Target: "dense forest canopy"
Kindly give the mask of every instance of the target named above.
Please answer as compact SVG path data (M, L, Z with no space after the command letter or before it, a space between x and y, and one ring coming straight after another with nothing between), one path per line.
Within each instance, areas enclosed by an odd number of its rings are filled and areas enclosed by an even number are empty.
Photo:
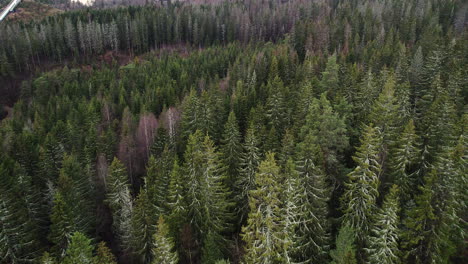
M468 263L466 235L468 180L466 171L468 76L468 3L461 0L330 0L247 0L243 1L180 1L105 9L89 8L65 12L33 22L10 21L0 24L0 263L199 263L208 264L239 263L421 264Z

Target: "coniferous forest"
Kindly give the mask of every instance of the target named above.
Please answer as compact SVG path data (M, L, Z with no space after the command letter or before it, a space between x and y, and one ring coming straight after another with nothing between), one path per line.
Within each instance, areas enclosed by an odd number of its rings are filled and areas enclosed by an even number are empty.
M0 26L0 263L83 264L186 264L285 264L429 264L468 263L467 229L468 213L467 141L468 131L468 2L461 0L215 0L149 2L145 5L107 8L88 7L64 12L35 21L1 21Z

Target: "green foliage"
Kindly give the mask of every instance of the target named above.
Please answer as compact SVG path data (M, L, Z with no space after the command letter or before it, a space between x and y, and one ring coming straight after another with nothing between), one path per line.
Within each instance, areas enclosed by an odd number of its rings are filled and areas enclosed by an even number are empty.
M243 147L243 152L241 158L241 167L238 179L236 183L237 188L236 191L237 196L236 199L238 203L238 208L240 216L240 223L244 222L249 212L248 202L250 195L250 191L256 189L255 176L259 162L260 164L261 154L259 148L259 143L252 123L246 132L245 141Z
M128 249L131 238L131 230L130 221L133 208L126 170L123 164L115 157L110 167L106 182L107 187L106 202L111 210L113 221L113 228L120 242L123 249Z
M355 170L348 174L348 182L345 183L346 189L342 197L343 207L343 221L344 225L350 225L355 231L359 242L366 241L372 224L372 218L375 212L377 199L379 195L378 189L380 184L379 177L381 170L381 165L379 156L381 148L381 138L378 129L372 126L366 126L361 140L361 144L358 148L353 158L356 164Z
M80 232L76 232L71 235L70 239L70 243L65 253L62 263L67 264L90 264L94 263L93 260L93 254L94 246L91 245L91 240L81 233Z
M186 165L186 171L188 172L189 184L188 188L189 214L190 221L198 232L200 243L205 244L212 239L216 242L215 244L222 249L225 242L222 233L229 229L229 223L231 203L228 198L230 194L228 190L223 183L225 176L222 171L219 154L215 149L214 144L208 136L203 139L201 131L197 130L194 134L190 135L189 140L185 154ZM208 234L212 236L208 241Z
M398 226L399 220L398 216L399 212L399 188L395 185L393 185L386 197L382 206L376 214L373 226L371 232L372 233L370 239L367 244L368 244L369 263L400 263L399 254L399 247L398 243L399 239L399 228Z
M303 139L309 135L314 135L312 143L320 146L322 150L323 155L327 168L334 168L338 163L338 154L342 153L349 145L346 127L344 121L333 109L330 102L326 97L326 93L323 93L319 99L314 99L309 107L308 115L306 116L305 123L301 130L301 138Z
M222 146L220 150L222 158L223 163L226 167L226 172L228 176L228 186L232 187L237 178L239 172L240 160L240 156L242 152L241 137L239 130L239 128L235 114L231 111L229 115L228 120L224 126L224 130L222 142Z
M174 250L174 245L169 235L169 227L165 222L163 217L160 217L158 221L157 230L155 234L153 239L154 243L152 249L152 254L154 258L152 263L156 264L163 263L170 264L174 264L179 263L177 254Z
M396 141L390 152L389 161L389 165L393 178L394 183L398 185L400 189L400 195L405 198L401 200L404 202L411 196L411 191L416 183L414 167L415 167L419 153L419 146L418 141L419 139L416 133L413 120L409 120L403 131Z
M337 59L336 54L332 54L334 55L329 56L326 64L325 70L322 73L322 78L320 84L320 92L322 93L328 91L329 91L329 93L332 97L337 93L339 92L339 75L338 77L339 70L339 66L337 63Z
M267 153L265 160L260 163L258 172L255 177L257 188L251 191L249 199L250 212L247 221L247 225L242 228L242 237L246 244L245 248L246 252L244 258L244 263L284 263L285 260L284 251L288 246L285 242L285 238L286 234L284 233L285 223L283 205L281 198L281 179L280 170L276 163L273 153Z
M167 218L163 242L168 262L193 263L241 262L254 263L328 263L399 263L449 263L465 263L466 175L466 135L467 41L463 27L466 8L461 1L301 1L245 1L186 2L105 9L75 9L30 24L11 20L0 24L0 263L63 262L67 251L73 251L72 236L77 231L93 241L80 243L94 263L113 263L117 261L103 244L92 256L88 247L105 239L122 262L154 262L160 254L154 254L157 217ZM267 151L278 153L275 162L271 155L259 166ZM341 228L335 245L330 236ZM399 185L398 200L394 191L393 184Z
M355 238L355 234L353 229L348 225L346 225L341 227L341 228L336 239L336 249L330 251L330 255L333 260L332 260L331 264L357 264L356 253Z
M96 255L93 260L95 264L116 264L117 262L116 258L115 257L112 253L110 249L106 246L105 242L102 242L102 241L98 243L96 251Z
M319 147L313 143L316 140L313 134L308 134L302 143L298 143L297 167L299 178L296 186L292 192L296 193L297 199L294 206L298 209L296 221L297 225L295 244L294 247L297 251L295 261L307 263L326 262L330 243L330 226L328 222L329 209L327 204L331 195L329 186L326 175L320 164L322 164L322 155Z
M135 204L132 212L130 224L131 232L131 248L138 261L142 263L150 263L153 257L151 252L153 243L153 236L156 231L156 226L155 224L157 220L155 207L149 199L147 191L141 190L135 201Z

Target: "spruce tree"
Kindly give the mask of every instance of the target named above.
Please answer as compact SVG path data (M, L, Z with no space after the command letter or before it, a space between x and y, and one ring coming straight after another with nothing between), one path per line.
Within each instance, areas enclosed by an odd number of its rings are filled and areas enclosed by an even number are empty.
M332 260L329 264L357 264L355 240L355 234L353 229L349 225L345 225L340 228L338 235L336 239L336 249L331 250L330 253Z
M225 177L223 174L218 152L215 149L214 144L207 135L203 140L201 131L197 130L194 134L190 136L185 155L186 165L189 181L187 196L187 200L191 202L189 206L189 215L190 221L197 232L199 237L199 242L203 246L206 241L207 236L211 231L218 247L223 248L225 242L222 234L229 229L229 210L231 203L227 200L230 194L224 184Z
M74 232L70 238L70 243L65 253L62 263L65 264L93 264L93 256L94 246L91 245L91 239L89 239L83 234L79 232Z
M172 240L169 235L169 226L165 223L164 218L160 215L158 222L157 231L154 235L153 240L154 242L152 248L153 261L151 262L154 264L158 264L162 263L167 264L175 264L179 263L179 259L177 254L174 250L174 244Z
M400 263L399 254L399 216L398 218L399 210L399 194L400 196L399 188L395 185L393 185L386 197L382 206L375 215L374 223L371 232L370 240L366 250L369 256L368 261L371 263L376 263L389 264Z
M130 221L133 208L126 170L123 164L115 157L109 169L109 172L106 181L107 188L106 199L107 204L111 210L113 221L113 229L119 240L122 249L128 249L131 236Z
M257 171L258 166L260 162L261 154L259 147L258 139L255 133L255 129L252 123L247 130L243 147L243 152L241 156L240 166L241 166L239 177L236 183L237 188L236 191L236 197L239 219L240 223L244 222L249 212L249 204L248 202L250 194L250 191L256 189L255 179L255 175Z
M345 184L345 191L342 197L343 207L343 225L348 225L356 230L356 235L360 246L367 240L372 223L372 218L375 212L376 204L379 193L378 189L380 184L379 177L381 170L380 156L381 144L381 138L378 129L372 126L365 126L361 140L361 144L358 148L353 158L356 164L355 170L348 174L348 180Z
M244 262L249 264L258 263L284 263L285 259L284 252L288 246L285 242L285 234L284 232L285 224L283 204L281 200L281 180L280 169L277 165L273 153L267 153L266 158L259 166L259 170L255 177L257 188L251 191L249 198L250 213L249 213L246 226L242 228L242 237L246 244L245 249Z
M305 123L301 129L300 135L302 141L310 133L315 135L313 143L320 146L325 164L330 171L338 166L338 155L344 151L349 145L347 134L346 126L343 118L338 115L333 109L330 102L327 98L326 93L323 93L319 99L314 99L310 107L309 112L305 120Z
M268 118L270 128L274 128L275 132L276 132L274 136L277 138L281 138L282 133L288 121L288 115L285 96L286 96L286 89L283 83L280 78L277 76L269 82L267 87L269 96L268 97L266 105L266 115Z
M435 209L433 205L434 199L434 190L437 178L437 172L433 169L425 177L424 185L419 186L419 193L415 198L415 205L407 209L407 218L403 220L404 230L402 234L402 247L404 254L403 258L406 263L415 263L419 264L426 263L435 263L436 257L440 252L437 247L437 239L435 231L435 226L438 219L435 213Z
M325 173L323 169L320 165L323 159L321 153L320 148L314 144L315 138L312 134L308 134L304 141L298 144L297 167L299 175L299 186L295 187L298 189L296 206L299 210L298 214L296 235L297 236L294 248L296 249L295 262L308 263L326 262L330 243L330 228L328 220L329 210L327 203L331 196L329 184Z
M48 237L49 241L54 245L52 249L58 257L63 257L66 249L69 243L72 233L76 231L76 227L74 224L73 213L70 205L66 204L62 195L60 192L57 192L54 197L53 205L51 215L51 222L50 231Z
M96 264L117 264L117 261L115 257L112 253L110 249L106 246L105 242L101 241L102 242L98 243L96 251L96 255L94 258L93 263Z
M325 69L322 73L322 78L320 82L320 92L324 92L328 91L328 93L332 99L335 95L335 94L339 92L339 66L337 63L337 59L335 54L329 56L327 60L326 68Z
M396 137L397 128L402 125L402 121L400 117L399 110L399 102L396 101L395 92L395 79L392 73L386 80L383 88L376 101L375 102L369 115L369 123L373 123L375 127L377 127L382 135L383 139L383 146L387 152L389 145L392 145Z
M236 181L239 173L240 157L242 152L241 137L239 130L239 128L235 114L231 111L229 115L228 119L224 127L224 131L222 141L222 145L220 150L223 163L226 167L227 179L228 186L233 186L235 181Z
M40 253L40 239L43 234L41 228L45 220L41 214L41 205L42 199L32 183L32 179L20 165L7 157L3 157L3 160L0 164L0 199L1 203L0 210L1 227L0 232L0 257L10 263L26 262L34 260Z
M170 177L169 196L169 202L170 212L171 212L169 217L171 230L178 233L181 226L187 218L188 210L188 203L186 193L188 190L188 181L185 176L185 172L182 167L181 168L177 159L175 159L173 167Z
M397 139L390 151L389 162L389 169L394 183L400 187L400 195L404 197L401 202L404 202L411 196L412 190L416 183L415 174L416 174L415 167L420 150L419 149L418 140L419 138L416 133L413 120L411 119L405 126L403 131Z
M156 225L155 225L157 217L156 208L150 201L146 190L142 189L139 193L134 206L131 217L131 245L132 251L138 262L145 263L150 263L152 260L152 254L153 236L156 231Z
M170 176L175 156L173 152L169 150L167 145L159 158L155 158L154 156L150 156L147 166L147 170L145 180L145 188L147 191L149 198L152 203L157 209L158 214L169 214L169 194Z

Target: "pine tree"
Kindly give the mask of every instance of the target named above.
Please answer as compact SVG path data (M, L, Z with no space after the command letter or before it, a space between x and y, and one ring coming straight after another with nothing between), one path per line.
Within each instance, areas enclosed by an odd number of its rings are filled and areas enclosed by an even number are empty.
M89 176L82 167L81 163L79 163L75 155L66 155L63 160L58 183L58 192L61 192L63 198L66 204L71 207L73 217L77 230L87 235L94 227L94 222L95 216L93 213L95 208L93 203L94 193Z
M281 180L280 169L277 165L273 153L267 153L266 158L259 166L259 170L255 177L257 188L251 191L249 199L250 212L247 221L247 225L243 227L242 233L242 237L246 244L245 249L244 262L249 264L258 263L284 263L285 259L284 252L286 248L284 229L285 225L283 205L281 201Z
M241 156L240 170L240 174L238 179L236 183L237 188L236 193L237 207L239 211L239 216L240 224L244 222L249 212L249 203L250 191L256 189L255 179L255 175L257 171L257 168L260 162L261 154L259 148L259 144L258 139L255 133L255 129L252 123L247 130L243 147L243 152Z
M45 139L44 145L40 150L40 161L41 171L44 179L55 179L58 177L61 166L61 162L63 161L64 151L64 146L60 143L57 140L52 134L48 134Z
M379 195L378 189L380 184L379 177L381 170L381 166L379 154L381 149L381 138L378 129L372 126L366 126L361 139L361 146L357 148L357 151L353 157L354 160L357 165L353 171L348 174L348 180L345 184L346 189L342 197L343 207L343 225L349 225L356 230L356 235L360 244L367 240L372 222L372 217L374 213L377 199Z
M357 264L356 254L355 239L355 234L353 229L348 225L344 225L346 226L342 226L337 237L336 242L336 249L330 251L330 255L333 261L329 264Z
M284 168L288 161L291 157L294 157L296 149L295 139L293 134L291 130L287 129L285 132L284 136L281 143L282 147L281 152L278 159L280 167Z
M399 188L395 185L393 185L386 197L382 206L376 214L373 226L371 230L371 235L367 252L369 255L369 263L376 263L389 264L400 263L398 241L399 243L399 216L398 218L399 210Z
M161 215L158 220L157 231L155 234L153 239L154 243L152 249L152 253L154 257L152 264L158 264L162 263L167 264L175 264L179 263L177 252L174 251L174 244L172 240L169 235L169 226L165 223L164 219Z
M215 264L218 260L223 258L223 253L221 249L218 244L219 237L213 232L208 230L208 234L206 236L204 244L202 250L202 254L201 263L211 264Z
M79 232L74 232L70 238L70 243L65 253L65 256L62 263L67 264L93 264L93 254L94 246L91 245L91 240L86 237L86 236Z
M223 163L226 168L227 175L228 177L227 182L230 187L234 185L234 183L237 179L239 172L240 156L242 152L241 137L239 130L239 128L235 114L231 111L229 115L228 120L224 126L224 130L222 142L222 146L220 150Z

